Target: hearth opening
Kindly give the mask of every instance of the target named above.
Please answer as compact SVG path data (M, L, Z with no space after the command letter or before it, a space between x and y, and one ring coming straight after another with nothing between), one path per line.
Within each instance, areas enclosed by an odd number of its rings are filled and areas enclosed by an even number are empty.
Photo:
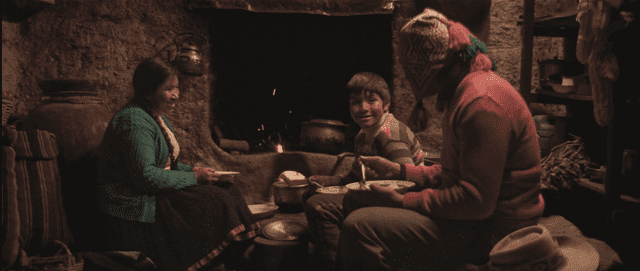
M348 94L345 90L346 84L355 73L367 71L382 75L393 92L392 80L393 76L392 16L387 14L344 16L332 16L292 13L259 13L240 10L216 10L211 12L210 41L211 69L216 75L212 105L213 122L227 139L243 140L248 141L253 152L273 150L272 143L282 143L285 150L300 150L299 144L302 122L316 119L337 120L349 125L345 128L346 140L344 151L352 151L352 141L359 128L350 116L348 106Z

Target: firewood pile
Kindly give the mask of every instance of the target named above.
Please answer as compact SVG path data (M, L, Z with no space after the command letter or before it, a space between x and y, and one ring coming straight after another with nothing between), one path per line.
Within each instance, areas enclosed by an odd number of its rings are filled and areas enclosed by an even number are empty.
M594 168L598 168L598 165L590 161L590 158L586 155L583 142L580 136L571 141L567 141L552 148L549 155L545 157L541 160L542 173L541 177L542 187L557 190L570 190L576 185L577 179L583 177L588 174L589 169Z

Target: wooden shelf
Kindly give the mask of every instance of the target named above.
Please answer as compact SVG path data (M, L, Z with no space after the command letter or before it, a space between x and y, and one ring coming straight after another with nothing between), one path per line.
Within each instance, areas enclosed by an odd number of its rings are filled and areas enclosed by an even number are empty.
M534 17L536 4L534 0L524 0L523 14L517 24L522 26L522 39L520 93L527 103L539 103L573 105L581 105L593 103L593 98L585 95L562 94L549 90L532 89L532 74L534 43L534 36L553 36L564 37L564 56L572 56L576 54L575 49L577 45L577 36L580 26L576 19L578 11L575 7L543 17ZM607 141L606 166L608 170L602 185L589 180L579 182L580 185L604 195L610 204L609 211L613 212L616 208L620 208L627 204L618 205L625 202L635 206L640 203L640 199L624 195L621 179L622 155L623 147L619 139L624 124L619 117L615 117L608 123L606 133ZM620 106L613 106L613 116L620 116Z
M533 23L533 36L565 37L577 35L580 25L576 20L578 11L577 8L572 8L564 11L558 12L550 15L534 18ZM519 26L523 25L523 16L520 16L517 25Z
M576 183L580 186L596 192L602 195L606 195L605 192L604 184L591 181L590 179L584 178L579 178ZM621 200L626 203L629 203L640 204L640 199L630 196L622 194L621 196Z
M531 98L530 102L543 103L557 103L562 104L573 101L592 102L594 98L590 95L566 94L556 92L548 90L541 89L537 89L531 92Z

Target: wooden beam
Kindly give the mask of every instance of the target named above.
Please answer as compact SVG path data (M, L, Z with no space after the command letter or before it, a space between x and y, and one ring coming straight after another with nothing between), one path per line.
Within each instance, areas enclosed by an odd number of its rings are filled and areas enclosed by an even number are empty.
M533 51L534 12L535 6L535 0L525 0L523 10L523 22L521 34L523 44L521 50L521 68L520 89L520 93L528 104L530 102L530 98L532 75Z

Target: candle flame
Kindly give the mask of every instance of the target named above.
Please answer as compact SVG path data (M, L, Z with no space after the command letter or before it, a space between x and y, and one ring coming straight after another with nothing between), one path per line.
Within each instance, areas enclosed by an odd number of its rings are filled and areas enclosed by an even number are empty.
M283 151L283 147L282 144L277 144L276 147L276 151L279 153L283 153L284 149Z

